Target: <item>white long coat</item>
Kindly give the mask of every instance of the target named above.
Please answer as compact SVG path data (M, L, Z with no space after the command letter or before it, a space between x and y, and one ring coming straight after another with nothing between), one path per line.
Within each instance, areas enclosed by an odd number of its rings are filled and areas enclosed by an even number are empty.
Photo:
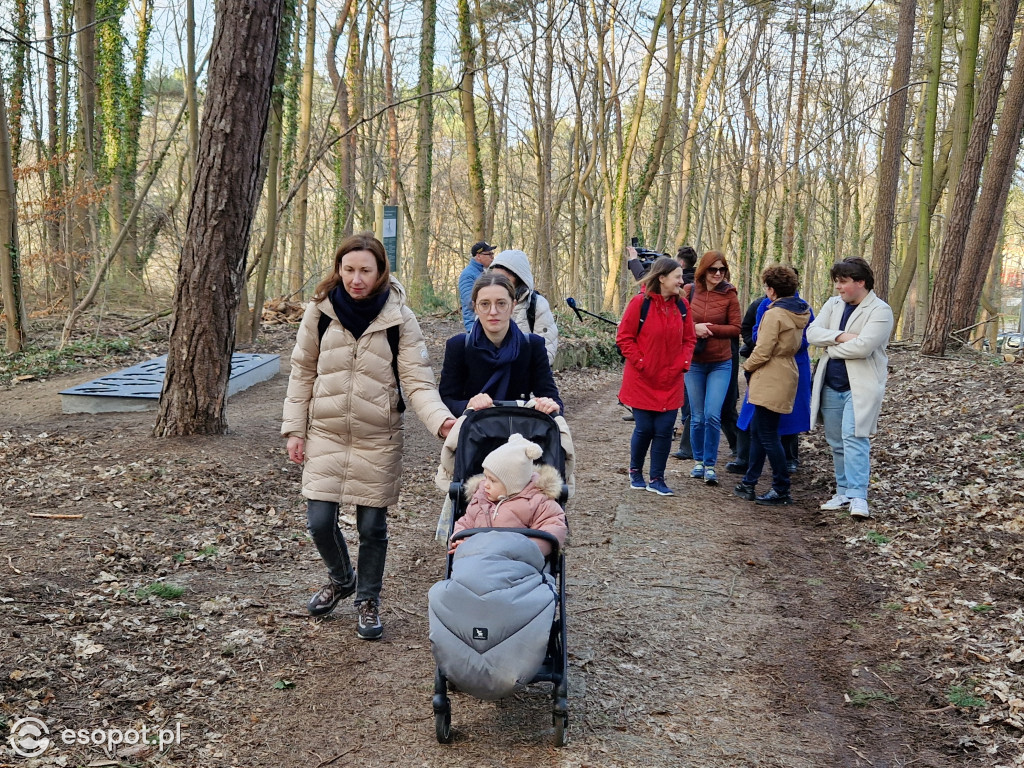
M841 343L835 342L844 308L844 301L838 296L831 297L807 328L806 335L809 344L824 349L815 371L811 401L811 429L817 425L827 363L828 359L841 359L845 361L850 382L855 421L855 433L857 437L870 437L875 434L886 387L888 358L886 350L894 325L893 313L889 305L871 291L858 305L849 318L845 330L858 335L857 339Z

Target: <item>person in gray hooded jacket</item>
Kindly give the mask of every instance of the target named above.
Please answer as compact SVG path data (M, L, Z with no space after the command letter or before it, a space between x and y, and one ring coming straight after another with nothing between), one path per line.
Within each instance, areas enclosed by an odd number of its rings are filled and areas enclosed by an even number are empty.
M509 276L513 283L516 294L516 302L512 319L524 334L534 333L544 338L549 364L553 366L558 346L558 331L550 305L546 298L534 289L534 280L528 257L522 250L504 250L497 254L492 261L491 270L498 269Z

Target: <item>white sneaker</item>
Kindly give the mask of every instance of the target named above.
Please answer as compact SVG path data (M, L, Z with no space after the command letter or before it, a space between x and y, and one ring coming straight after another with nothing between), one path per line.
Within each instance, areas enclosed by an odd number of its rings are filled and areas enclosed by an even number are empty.
M860 519L867 519L871 517L871 514L866 499L858 498L849 498L850 510L850 514L851 518Z
M844 508L851 503L851 499L844 495L840 494L837 494L819 506L821 510L830 511L839 510Z

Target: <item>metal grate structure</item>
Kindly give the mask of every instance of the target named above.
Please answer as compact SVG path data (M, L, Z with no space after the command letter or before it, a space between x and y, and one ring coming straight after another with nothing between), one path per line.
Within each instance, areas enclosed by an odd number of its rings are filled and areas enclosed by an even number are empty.
M145 362L61 391L62 413L93 413L139 411L157 408L166 370L167 355L163 355ZM227 393L229 397L260 382L268 380L279 372L279 355L245 354L238 353L232 356L231 369Z

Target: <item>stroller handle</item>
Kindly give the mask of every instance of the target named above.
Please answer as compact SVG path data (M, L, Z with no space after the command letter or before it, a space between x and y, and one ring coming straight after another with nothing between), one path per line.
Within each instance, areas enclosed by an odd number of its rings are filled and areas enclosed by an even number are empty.
M533 405L528 405L536 399L532 398L529 400L492 400L492 407L514 408L534 410ZM479 412L473 408L467 407L464 413L467 414L474 412ZM486 411L486 408L479 411ZM538 411L537 413L542 413Z
M548 556L553 562L557 561L561 546L557 537L546 531L527 528L502 528L487 527L485 528L475 528L465 529L452 535L450 539L452 543L469 537L475 534L498 530L505 532L518 533L525 536L546 541L552 546L552 551Z

